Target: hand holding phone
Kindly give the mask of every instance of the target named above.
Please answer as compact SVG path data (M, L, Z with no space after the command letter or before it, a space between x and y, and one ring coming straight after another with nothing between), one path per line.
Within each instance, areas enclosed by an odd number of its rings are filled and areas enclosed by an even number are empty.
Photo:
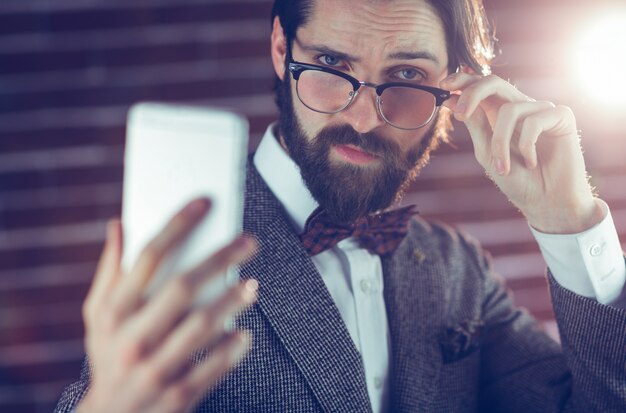
M185 412L191 410L197 402L246 352L249 346L249 337L244 332L225 332L224 322L251 304L256 300L257 283L253 280L242 282L228 289L222 296L208 304L194 306L192 303L200 287L221 274L227 267L241 263L255 252L255 242L249 238L239 237L185 273L168 279L165 285L146 301L144 293L145 285L164 258L185 240L206 214L211 203L199 198L174 216L141 253L129 273L125 274L121 267L122 243L122 230L119 220L109 222L106 242L93 283L83 309L86 334L86 346L91 368L91 385L87 395L78 407L78 412L137 412L157 410L163 412ZM189 355L200 348L208 348L211 355L198 365L191 365Z
M257 282L253 280L238 283L234 267L254 253L256 242L241 235L247 130L246 120L229 113L209 109L156 104L140 104L131 109L128 125L124 181L123 214L124 239L122 243L122 224L116 220L109 222L106 244L83 311L86 334L86 346L91 368L91 383L88 394L78 407L80 412L141 412L146 411L187 412L247 351L249 339L246 333L227 331L226 323L256 299ZM190 363L190 354L200 349L208 349L210 356L197 366Z

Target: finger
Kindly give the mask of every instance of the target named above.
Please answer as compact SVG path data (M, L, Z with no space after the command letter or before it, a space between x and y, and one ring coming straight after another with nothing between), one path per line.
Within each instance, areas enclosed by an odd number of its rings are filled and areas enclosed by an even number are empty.
M197 199L188 204L180 211L168 222L163 230L150 242L139 256L131 271L133 277L128 279L131 283L144 287L149 281L155 270L167 253L177 245L188 235L198 222L206 213L210 207L210 202L206 199Z
M196 199L188 204L174 216L149 244L142 251L132 269L121 281L117 292L113 299L112 305L117 318L123 318L137 307L141 301L145 285L149 282L155 271L166 255L188 235L210 208L210 201L206 199Z
M225 324L237 313L242 311L256 300L258 287L258 283L254 280L248 280L231 289L214 303L192 312L167 338L160 349L151 357L151 362L157 375L162 377L164 381L170 380L170 375L175 374L194 351L211 346L218 341L224 333Z
M519 149L525 161L527 167L531 169L536 168L538 163L536 145L540 136L544 133L549 133L558 128L561 135L565 132L575 132L576 129L573 115L570 109L562 106L553 107L531 115L524 119L521 128L519 143Z
M493 130L493 136L491 144L491 154L493 167L498 175L507 175L511 167L511 143L516 129L522 120L532 114L555 107L551 102L516 102L503 104L499 109L498 114ZM524 157L527 163L529 158Z
M239 237L230 244L208 258L196 268L184 275L173 279L160 289L153 298L128 323L128 331L139 340L144 340L146 348L150 348L156 343L160 342L189 309L201 286L208 283L222 275L229 266L240 264L251 257L256 250L256 242L250 238Z
M237 364L249 350L251 341L250 336L247 332L236 332L228 335L224 341L220 343L202 363L196 367L190 369L189 373L172 386L164 393L159 405L164 407L165 412L187 412L192 410L202 397L218 383L223 376Z
M122 229L119 219L112 219L107 222L106 240L104 248L98 263L94 278L86 298L83 308L83 317L87 320L91 320L101 306L101 304L106 298L119 279L120 275L120 265L122 250Z
M446 90L450 90L452 93L450 98L443 102L443 107L444 106L455 112L461 90L481 79L479 75L465 73L461 72L457 72L447 77L440 82L440 87Z
M474 82L463 88L455 108L455 116L457 120L464 121L470 118L480 104L489 98L496 98L498 103L532 101L532 100L517 90L514 86L495 75L489 75ZM472 76L470 75L464 74L464 76Z
M188 273L184 278L189 278L192 284L197 286L206 282L207 274L219 274L225 271L229 266L244 263L257 253L258 245L255 239L245 235L237 238L228 245L206 260L199 266Z

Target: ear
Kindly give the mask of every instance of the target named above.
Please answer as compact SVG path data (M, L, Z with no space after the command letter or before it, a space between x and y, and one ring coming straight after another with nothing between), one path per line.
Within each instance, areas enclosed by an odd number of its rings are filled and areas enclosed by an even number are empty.
M277 76L283 81L285 70L285 60L287 52L287 43L279 17L275 16L273 23L273 27L271 37L271 56L274 69Z

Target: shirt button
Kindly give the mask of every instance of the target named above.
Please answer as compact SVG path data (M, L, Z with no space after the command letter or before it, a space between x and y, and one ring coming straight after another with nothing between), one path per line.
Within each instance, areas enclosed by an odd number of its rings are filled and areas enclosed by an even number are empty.
M372 285L371 281L364 279L360 281L360 288L363 293L370 293L372 289Z
M374 385L376 389L378 389L382 388L383 382L381 378L379 377L375 377L374 380Z
M596 257L601 255L602 253L602 247L598 244L593 244L590 249L590 252L591 256Z

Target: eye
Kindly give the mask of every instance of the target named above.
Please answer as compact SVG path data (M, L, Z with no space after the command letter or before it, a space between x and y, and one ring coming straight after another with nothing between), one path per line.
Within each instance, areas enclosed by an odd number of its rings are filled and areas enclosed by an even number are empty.
M424 78L423 74L418 70L413 68L405 68L394 73L394 75L402 80L409 81L420 80Z
M316 58L319 62L327 66L336 66L340 63L340 59L332 55L326 54L320 56Z

